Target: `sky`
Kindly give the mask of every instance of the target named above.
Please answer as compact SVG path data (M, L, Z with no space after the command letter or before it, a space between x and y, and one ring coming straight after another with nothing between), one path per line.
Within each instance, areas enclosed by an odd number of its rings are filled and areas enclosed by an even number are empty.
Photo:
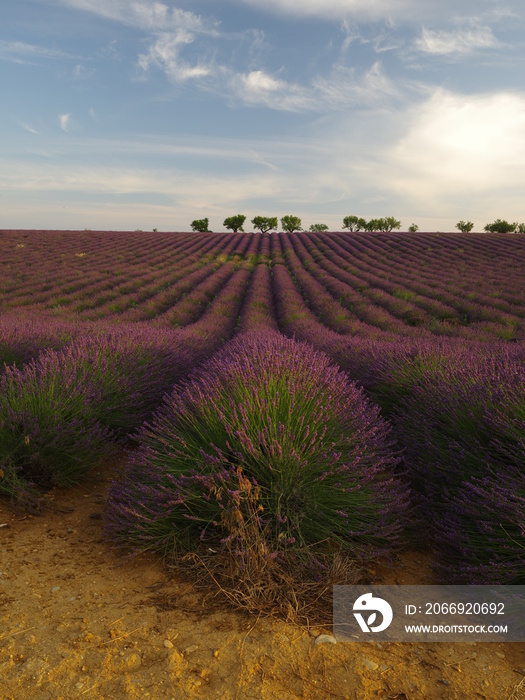
M253 216L299 215L304 229L317 222L339 231L347 214L368 218L395 216L405 230L414 222L423 231L453 231L459 219L474 221L476 231L497 218L525 222L525 2L513 0L2 0L0 11L0 228L190 231L192 220L208 217L211 230L222 231L224 218L239 213L247 215L246 231Z

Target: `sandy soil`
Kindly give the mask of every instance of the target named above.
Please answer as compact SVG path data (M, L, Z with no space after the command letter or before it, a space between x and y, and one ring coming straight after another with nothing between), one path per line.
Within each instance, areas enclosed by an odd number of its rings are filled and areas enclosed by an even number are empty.
M307 629L272 619L255 618L212 605L191 584L173 576L153 556L143 555L131 559L119 557L103 540L101 518L109 472L98 472L77 489L53 491L50 498L51 508L41 516L15 516L6 502L0 502L0 694L1 700L104 699L255 698L328 700L334 698L420 700L454 699L517 700L525 697L525 644L314 644L316 636L330 628ZM405 556L394 571L377 570L378 583L432 583L428 562L420 553Z

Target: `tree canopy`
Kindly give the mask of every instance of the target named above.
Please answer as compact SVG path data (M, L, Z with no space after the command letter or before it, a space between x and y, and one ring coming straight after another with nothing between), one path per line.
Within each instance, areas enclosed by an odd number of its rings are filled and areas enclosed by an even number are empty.
M459 231L463 233L467 233L471 231L472 230L474 226L473 222L461 220L455 226Z
M281 218L281 223L283 230L292 233L295 231L299 231L303 230L302 227L300 218L292 215L286 215Z
M192 230L196 232L210 232L208 226L209 228L209 218L205 218L201 219L197 219L191 222L191 226Z
M251 221L255 229L256 229L264 233L271 230L276 230L278 226L278 221L277 217L273 217L255 216Z
M233 216L228 217L224 220L223 225L226 228L231 230L236 233L237 231L244 232L243 225L246 219L246 215L238 214Z
M350 215L343 218L343 228L348 230L352 232L357 232L366 229L367 223L365 219L358 217L354 215Z
M343 222L343 228L350 230L352 232L357 232L361 230L372 231L380 231L389 232L395 229L401 229L401 222L391 216L380 218L371 218L368 222L363 218L352 215L344 217Z
M493 232L504 233L514 233L518 226L518 222L510 223L505 220L498 219L491 223L486 225L484 228L485 231L495 233Z

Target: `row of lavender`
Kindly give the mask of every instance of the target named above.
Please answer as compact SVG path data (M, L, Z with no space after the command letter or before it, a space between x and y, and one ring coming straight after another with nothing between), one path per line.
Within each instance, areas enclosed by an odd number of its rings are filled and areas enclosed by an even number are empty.
M56 485L68 486L74 483L96 463L120 449L133 431L156 409L173 385L216 351L233 334L252 270L240 269L232 273L196 322L178 330L143 324L116 325L104 322L99 323L42 321L34 317L6 316L0 322L0 359L4 366L0 379L0 492L9 495L15 503L29 507L36 506L43 490Z
M384 248L371 242L350 241L344 237L328 236L294 237L284 234L279 240L283 259L310 304L318 303L321 296L332 298L332 313L327 316L330 327L339 332L352 332L351 320L356 318L372 326L403 335L425 334L467 337L475 339L481 336L511 339L522 336L525 311L519 279L519 273L523 266L512 262L518 274L513 275L511 265L505 272L509 289L511 279L515 285L514 294L505 299L495 298L501 288L501 279L491 279L491 296L479 294L480 283L473 278L461 281L476 292L449 292L444 275L437 264L430 264L422 276L423 255L411 256L408 241L406 262L393 256L388 258L388 264L381 262L386 259ZM477 277L490 278L490 267L485 259L482 267L477 270ZM448 265L445 246L440 252L440 263ZM319 317L325 322L325 312L323 308L318 311ZM476 270L475 260L469 260L469 265Z
M328 331L305 313L304 303L281 266L277 266L274 300L267 266L257 266L238 330L263 333L277 378L287 375L275 356L279 346L285 357L292 349L272 340L276 327L273 305L275 300L278 319L289 318L298 307L297 322L285 325L285 330L325 351L370 393L393 423L398 448L385 444L385 424L347 380L337 379L353 397L355 411L342 398L335 401L347 411L346 437L353 436L348 420L367 414L383 437L373 447L393 466L399 447L403 447L404 479L391 470L392 500L376 499L382 507L375 520L378 528L351 523L352 541L380 544L379 532L387 533L390 546L400 537L401 524L417 526L418 534L435 542L444 580L458 582L522 582L525 560L523 551L524 523L524 346L477 345L446 341L407 341L384 342L344 338ZM141 324L130 328L34 325L11 324L13 340L33 339L65 345L61 350L47 350L21 368L6 368L2 381L2 488L14 497L32 499L38 494L32 487L74 483L94 462L108 455L159 406L162 395L233 333L232 315L236 289L232 285L219 296L203 323L185 331L168 331ZM141 479L134 478L114 490L110 529L114 537L140 538L151 546L151 536L173 531L173 512L148 511L131 527L129 518ZM327 391L320 375L326 374L326 360L306 352L309 364L301 366L302 379L292 372L291 387L297 391L312 378ZM260 425L246 459L261 467L272 449L261 450ZM203 391L193 408L203 413L203 401L208 409L201 427L208 428L217 409ZM253 341L239 340L235 350L253 367ZM304 407L310 405L305 394L294 399L306 429L313 418ZM281 454L291 428L282 420L287 430L274 438L273 456ZM299 462L305 446L300 433L289 447ZM248 378L243 391L251 393L262 383L254 376ZM152 465L147 462L138 465L150 487ZM226 459L230 477L238 473L239 462ZM146 432L157 446L158 437L144 426L139 440L144 443ZM207 480L206 489L219 488L215 472ZM412 487L412 510L407 505L406 482ZM224 375L224 357L213 365ZM352 500L338 514L344 520ZM318 452L307 451L321 465ZM247 281L240 273L237 289ZM231 390L232 377L221 388ZM260 404L256 415L268 415ZM206 373L197 381L207 385ZM10 325L3 323L4 338ZM316 472L314 482L324 475Z
M325 276L322 285L305 250L311 239L293 240L280 236L258 239L249 236L236 240L234 250L247 252L242 265L227 259L204 281L208 291L193 310L185 309L185 328L175 331L138 324L132 327L77 324L27 325L7 320L3 325L1 347L8 361L25 362L44 346L53 348L23 368L7 370L3 381L2 455L15 455L10 466L3 462L0 486L21 492L38 473L43 485L74 479L153 410L174 381L211 354L237 330L274 331L277 327L320 348L360 382L389 415L399 444L405 448L404 465L412 488L414 505L434 515L428 535L436 543L445 580L498 581L523 581L524 487L523 483L524 425L523 346L433 339L430 333L422 341L414 337L422 328L406 327L404 336L377 326L373 336L369 325L342 313L349 310L327 293L330 276ZM401 521L407 517L406 508L387 510ZM52 471L66 466L71 472L63 479ZM274 262L271 272L267 265L252 266L257 259ZM330 329L338 323L348 323L342 334Z
M363 386L391 420L396 438L404 454L404 463L412 490L416 531L435 547L443 580L456 583L521 582L525 581L525 348L523 344L467 342L456 339L369 338L345 337L327 330L307 307L298 288L282 264L274 268L274 298L279 325L283 331L322 350Z
M2 281L0 285L0 307L4 312L21 307L66 319L107 320L122 323L150 320L176 327L193 323L228 276L237 269L263 262L272 266L284 262L319 320L338 332L378 337L378 331L406 335L443 335L479 339L520 339L524 333L524 315L521 273L525 260L523 238L497 235L435 234L385 234L373 236L358 234L193 234L98 234L87 232L79 235L47 232L39 236L4 232L0 234L0 258L2 262ZM328 300L317 311L319 293Z
M440 565L446 581L517 581L525 577L525 374L523 345L438 342L418 328L417 333L401 332L393 344L391 333L376 334L376 342L361 340L366 336L345 313L353 285L343 270L348 259L339 257L340 269L332 267L333 276L318 274L339 244L332 239L317 257L311 242L284 236L274 245L281 248L283 265L274 269L274 296L281 328L321 348L363 384L393 422L398 440L403 447L417 508L422 514L422 525L431 513L430 531L440 555ZM479 320L495 320L487 306L480 310L467 300L460 300L464 311L483 314ZM325 326L354 335L351 340L328 330ZM374 281L374 287L392 289L391 282ZM524 309L515 303L516 316L522 317ZM341 304L337 305L327 292L339 297ZM428 526L418 530L428 536ZM437 300L427 299L425 303L440 304ZM410 334L421 339L408 340Z
M254 565L260 575L273 562L289 564L307 561L310 575L321 576L333 551L343 551L362 558L391 553L401 537L409 507L408 487L396 471L400 460L389 436L389 426L363 392L324 354L273 331L242 333L212 357L189 381L176 386L151 421L144 424L137 436L140 448L130 455L126 471L111 486L105 528L111 539L140 549L153 549L169 555L183 551L230 552L240 575Z
M120 239L114 240L116 250L107 251L104 246L92 249L77 240L76 247L84 252L62 252L58 257L57 242L52 239L50 249L56 255L46 260L45 247L34 244L36 259L25 261L25 271L12 264L8 264L13 271L4 296L14 295L13 303L17 308L44 309L62 315L64 311L70 310L74 318L78 316L86 320L116 316L126 322L153 318L161 314L203 281L226 262L239 241L230 236L208 240L186 241L174 239L172 247L167 247L165 241L142 241L142 250L132 245L127 255L119 255ZM67 239L60 242L60 250L68 250ZM27 256L26 247L18 251L19 256ZM96 241L87 241L94 246ZM60 283L57 290L56 279Z

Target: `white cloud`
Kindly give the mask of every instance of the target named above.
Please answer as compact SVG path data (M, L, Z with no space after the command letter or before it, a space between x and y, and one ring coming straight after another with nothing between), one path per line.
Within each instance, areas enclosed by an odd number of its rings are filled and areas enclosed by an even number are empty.
M421 37L416 42L416 48L422 52L437 55L449 55L456 54L463 55L471 53L479 49L492 48L497 47L498 43L490 27L486 26L471 26L469 27L459 28L453 31L434 31L423 28Z
M153 66L164 71L169 80L176 83L206 77L212 73L212 67L207 65L202 60L195 64L188 63L181 58L181 48L192 43L197 36L217 36L217 21L207 18L203 19L199 14L173 7L160 1L140 0L59 0L70 8L92 13L106 19L121 23L142 30L151 36L152 42L146 52L139 54L137 63L144 76ZM103 56L109 51L113 58L118 57L114 44L110 43L103 52Z
M296 16L316 16L324 19L343 18L358 16L373 18L387 17L404 10L413 4L413 0L238 0L241 2L262 9L269 10L282 14L290 14Z
M229 86L235 97L248 105L257 106L263 106L273 109L287 111L293 111L310 110L315 108L315 101L311 90L275 77L262 70L256 70L246 73L230 73Z
M193 12L171 7L163 2L144 0L60 0L62 4L74 9L90 12L105 18L145 30L154 32L159 31L178 30L183 29L189 31L212 31L213 23L204 20Z
M499 169L511 167L525 168L522 155L525 148L525 95L517 93L500 93L485 95L459 95L440 89L418 109L414 110L416 115L408 135L399 145L399 153L426 164L427 168L446 170L451 166L450 177L454 178L458 170L471 182L492 180L495 174L493 168ZM471 166L486 166L480 170ZM428 159L427 154L434 156Z
M40 132L30 125L24 122L18 122L19 126L21 126L23 129L32 134L38 135L41 133Z
M87 80L94 75L95 71L93 68L87 68L82 64L77 64L72 71L73 77L75 80L80 81Z
M139 55L138 62L139 67L146 73L153 65L165 72L166 76L173 82L183 82L191 78L196 79L208 76L212 72L212 68L202 63L191 65L180 59L180 53L181 47L192 43L195 37L186 30L182 29L172 33L162 33L149 48L147 53Z
M173 163L179 163L181 158L188 156L193 164L203 163L207 169L215 161L220 162L222 171L225 166L234 164L237 171L240 164L262 164L269 165L269 162L277 162L284 167L288 167L306 155L303 140L292 141L288 138L284 150L280 138L270 139L232 138L197 135L193 137L187 135L169 138L145 133L140 139L112 138L77 138L68 140L66 147L61 138L55 140L49 154L62 162L66 154L78 162L86 161L86 155L97 158L104 156L118 162L141 162L142 158L158 160L158 156L165 156ZM317 145L313 142L308 150L309 154L318 152ZM318 151L325 157L325 150Z
M47 58L51 59L72 58L79 58L56 49L35 45L20 41L8 41L0 40L0 57L9 60L20 63L29 62L30 59L38 59Z
M173 8L162 2L138 0L59 0L68 6L95 13L100 16L141 28L149 34L151 42L146 50L138 54L137 67L141 78L146 78L149 72L154 69L162 71L173 85L195 80L200 89L210 91L234 103L283 111L315 111L337 110L348 106L378 104L397 93L377 62L363 74L336 64L328 76L315 76L303 84L285 79L283 70L271 73L251 60L251 70L241 70L231 65L218 63L208 40L211 33L214 38L230 36L217 32L218 23L190 12ZM254 40L254 46L259 46L263 36L260 32L248 33ZM311 9L317 4L312 0L305 1ZM382 0L372 0L372 4L382 4ZM356 0L349 5L360 5ZM340 2L345 7L349 2ZM203 37L207 43L203 47Z
M515 5L520 13L518 0L423 0L364 0L237 0L239 4L249 5L262 11L269 11L280 15L285 14L297 17L316 17L322 20L349 19L418 23L429 20L437 20L442 21L443 17L460 16L467 17L487 12L496 13L500 16L508 16Z
M451 217L472 219L479 226L498 217L522 221L522 184L525 180L525 167L521 155L525 149L525 93L502 93L467 96L437 89L425 102L389 111L371 107L364 118L354 110L322 116L296 139L277 137L273 140L200 137L163 139L151 136L132 141L120 140L68 139L67 148L58 137L43 170L40 159L4 159L0 165L0 191L9 192L12 213L21 201L27 202L26 220L37 221L46 192L51 202L67 202L71 212L86 219L62 219L61 206L57 205L54 226L107 228L112 220L115 228L158 227L185 230L195 216L210 216L214 228L234 209L254 214L268 206L279 215L292 211L303 218L303 226L310 216L338 228L343 216L355 210L365 217L393 214L421 224L424 217L428 229L452 230ZM262 74L252 76L245 81L256 94L281 95L280 77Z
M322 172L331 155L314 140L305 150L303 138L267 140L205 137L163 139L152 136L133 141L114 139L68 139L67 147L58 138L43 170L39 159L19 161L5 157L0 164L0 190L7 191L20 198L43 192L58 193L69 192L68 201L77 196L79 202L86 198L105 201L119 195L161 195L180 206L206 205L215 210L246 205L247 200L264 199L278 204L281 198L296 201L315 201L321 191L324 198L332 196Z
M380 104L397 95L398 91L392 82L384 73L379 62L374 63L371 68L360 76L355 70L337 64L327 77L319 76L313 78L309 84L303 85L286 80L278 74L274 75L262 69L239 72L228 66L220 65L211 60L207 63L202 59L194 65L180 58L183 48L193 42L195 38L191 33L182 30L178 32L160 34L149 48L147 53L140 54L137 64L145 76L153 67L161 70L172 83L176 84L190 80L200 81L201 87L222 97L230 98L234 102L256 107L263 107L279 111L325 111L338 110L348 106Z
M315 78L313 84L317 105L322 110L327 106L334 108L352 105L359 105L364 106L381 104L399 94L398 89L384 73L380 63L376 62L368 71L361 76L356 75L356 70L342 66L336 66L329 78Z
M70 113L67 113L59 115L59 119L60 127L64 132L68 133L70 125L71 118L71 114Z
M9 212L3 212L7 222L19 220L22 215L27 227L121 229L150 228L154 226L168 230L187 230L194 217L209 216L213 230L222 229L222 221L233 211L243 211L251 217L264 212L281 216L293 210L306 222L307 208L334 200L332 174L325 178L326 162L314 148L305 155L303 143L274 143L267 152L263 143L254 145L264 154L280 163L287 162L289 167L269 169L259 161L251 171L237 168L228 173L223 170L212 170L209 166L201 171L179 167L141 167L135 163L132 167L81 166L74 162L48 163L44 170L39 162L32 165L15 161L4 161L0 166L0 190L9 193ZM252 143L238 143L235 147L235 157L249 159L255 161ZM322 216L336 228L341 218L337 210L330 217ZM228 151L223 162L227 163L232 156ZM217 151L222 149L219 138L216 143ZM312 151L319 159L312 162ZM289 176L293 165L295 176ZM341 187L336 183L338 197Z
M336 112L351 106L367 107L384 105L399 94L395 86L383 72L380 63L376 62L368 71L361 75L353 69L337 64L327 77L315 76L308 85L292 83L261 70L257 70L241 74L231 72L229 82L231 91L236 98L248 105L265 107L276 110L289 111L305 111L325 113Z
M257 70L241 76L242 81L246 89L256 94L261 93L266 93L280 91L287 88L286 82L274 78L263 71Z
M161 195L168 201L189 209L206 206L211 211L240 205L247 199L255 196L272 199L295 189L287 174L276 175L270 171L247 174L230 174L206 172L192 172L184 169L160 168L151 169L135 167L131 168L83 167L76 164L47 165L45 170L13 162L9 164L10 177L0 175L0 188L6 191L18 192L22 198L34 193L68 193L68 201L77 196L79 201L89 198L107 202L109 206L120 196L132 196L139 202L141 197L151 196L156 199Z
M516 204L522 200L521 183L525 182L525 165L522 155L525 150L525 93L502 93L478 95L460 95L439 89L421 106L412 108L406 133L385 155L384 162L385 168L384 175L390 190L407 199L419 198L429 210L433 207L448 209L458 203L476 200L483 207L510 200Z
M397 105L391 110L372 108L363 112L349 110L321 118L312 128L308 140L308 149L315 144L317 149L300 169L314 180L319 189L311 200L305 194L300 209L307 210L310 201L315 202L320 214L340 212L348 207L367 218L389 214L409 218L407 225L426 216L428 230L452 230L456 221L467 217L481 225L498 217L521 221L523 217L523 183L525 179L525 164L522 157L525 147L525 93L500 92L491 94L463 95L439 89L418 104Z
M117 40L113 39L105 46L97 50L96 50L95 54L99 57L103 59L109 59L115 61L119 61L121 58L120 52L117 48Z

